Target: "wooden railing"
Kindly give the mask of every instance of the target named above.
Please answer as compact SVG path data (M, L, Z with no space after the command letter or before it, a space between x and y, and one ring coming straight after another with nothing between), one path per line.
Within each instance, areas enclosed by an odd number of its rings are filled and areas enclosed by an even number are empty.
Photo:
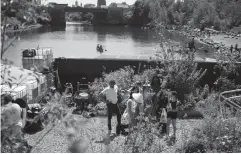
M230 110L232 114L234 111L235 110L241 112L241 89L237 89L235 90L227 91L223 92L219 95L220 111L222 116L224 117L224 115L226 110L225 105L226 105L230 106ZM233 101L236 100L238 101Z

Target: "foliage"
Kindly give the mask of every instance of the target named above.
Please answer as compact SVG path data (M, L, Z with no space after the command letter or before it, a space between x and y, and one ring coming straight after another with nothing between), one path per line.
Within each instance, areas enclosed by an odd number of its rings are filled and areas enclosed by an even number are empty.
M109 7L117 7L117 3L114 2L110 4Z
M239 85L235 82L236 78L237 78L241 76L241 68L240 64L237 63L237 61L234 56L228 56L220 54L217 54L217 65L215 66L214 73L219 76L218 77L216 81L216 85L219 91L223 92L224 91L237 89L237 88L241 86Z
M201 100L197 103L196 110L200 111L204 117L205 118L215 118L220 117L220 106L218 98L218 94L213 93L215 94L210 94L210 96L209 96L205 99Z
M194 26L200 28L201 24L205 26L212 27L212 26L217 30L225 30L230 29L241 24L241 2L236 0L216 0L212 1L208 0L185 0L183 1L179 0L175 2L173 0L137 0L133 8L133 15L132 24L144 25L150 22L157 21L157 23L161 23L165 25L167 24L188 25ZM143 18L141 21L140 17Z
M238 118L230 119L226 119L226 120L218 118L212 118L210 119L206 119L203 124L200 128L196 128L192 133L191 139L186 142L184 147L178 152L198 152L199 148L194 149L193 144L201 146L203 151L201 152L213 152L217 153L224 152L232 152L236 153L241 151L240 146L239 146L241 142L240 138L241 136L241 124L239 119ZM192 151L188 151L191 149L192 147Z
M196 101L190 101L189 95L193 94L198 86L199 81L206 72L206 71L201 69L197 69L197 65L194 60L185 54L181 55L177 55L170 51L165 51L164 48L162 54L160 57L160 63L159 67L155 68L146 69L142 72L138 72L137 74L134 74L134 70L130 67L126 67L126 68L115 71L108 74L104 73L102 79L96 79L94 83L92 83L91 88L94 97L98 100L97 97L103 88L108 85L108 81L114 79L119 88L124 90L130 88L135 82L140 81L143 85L147 81L151 81L152 78L157 71L159 71L159 75L164 79L163 86L165 88L177 91L178 97L180 99L182 108L188 107L186 105L190 103L193 104L189 108L193 107ZM178 60L175 58L181 58Z
M35 123L39 121L39 120L45 124L45 126L50 125L50 130L46 132L46 134L50 132L54 127L57 123L62 122L67 114L68 106L67 108L67 103L65 99L65 92L62 97L60 94L57 98L53 97L50 101L45 107L44 112L42 112L37 116L34 119L32 123ZM14 132L7 130L12 130L12 128L4 127L5 119L3 119L4 115L2 115L1 122L1 135L2 133L1 140L1 152L7 153L18 152L30 152L33 147L29 146L27 142L24 138L24 136L17 137L13 134ZM42 140L44 138L40 138L37 140L39 140L36 144ZM46 114L43 113L45 112Z
M95 4L93 4L87 3L89 4L86 4L85 3L84 8L91 8L95 7Z
M240 117L237 113L234 118L230 111L227 115L227 119L221 118L220 111L220 105L219 98L217 93L211 94L205 99L197 103L196 109L204 115L204 119L201 126L197 127L193 130L190 138L184 144L182 148L177 149L178 152L208 152L212 153L213 152L217 153L224 152L240 152L241 150L239 146L241 142L240 138L241 136L241 128Z
M93 19L93 13L89 13L89 12L85 14L84 13L83 19L88 21L92 21Z
M34 5L25 1L10 1L10 0L5 0L1 6L2 7L1 16L2 18L1 19L2 22L1 22L2 30L1 30L1 59L2 59L4 54L6 51L13 43L18 38L18 35L12 38L7 35L7 31L8 31L9 27L11 28L10 31L12 31L14 29L12 28L13 26L16 26L17 25L19 29L18 29L20 33L23 31L27 28L26 25L38 23L39 21L42 21L42 19L46 19L46 21L49 21L50 19L49 19L50 16L49 15L48 13L46 13L46 8L38 5ZM7 25L12 25L12 27L9 26L9 27Z
M67 21L82 21L83 19L83 13L79 12L81 13L78 12L76 13L66 13L65 16Z
M127 153L158 153L163 151L163 146L158 136L158 129L157 124L155 124L152 122L147 118L146 119L139 123L137 125L130 129L130 132L128 136L125 141L124 148L124 152ZM143 116L139 116L137 119L145 118Z
M187 53L191 55L187 55L185 52L178 56L171 51L161 52L163 53L161 62L162 62L161 70L162 74L166 80L166 88L172 90L177 91L178 97L180 99L181 103L185 104L185 100L189 100L185 97L195 91L196 87L197 87L200 80L204 75L206 71L207 70L197 69L197 64L194 60L194 56L193 58L192 53ZM181 56L180 60L176 59Z

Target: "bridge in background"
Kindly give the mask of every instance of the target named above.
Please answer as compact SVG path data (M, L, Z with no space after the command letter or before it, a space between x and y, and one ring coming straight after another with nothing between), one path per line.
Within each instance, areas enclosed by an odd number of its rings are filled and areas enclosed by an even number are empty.
M106 8L90 8L76 7L65 7L64 10L66 12L84 12L99 13L108 13L108 9Z
M82 12L86 13L88 12L93 13L93 19L92 23L95 25L108 23L108 21L110 21L115 24L119 24L122 23L123 16L123 12L128 9L117 7L111 7L107 8L95 7L90 8L76 7L68 7L68 4L61 4L53 3L49 3L48 7L48 11L51 17L51 25L56 26L65 26L66 24L65 16L65 12Z

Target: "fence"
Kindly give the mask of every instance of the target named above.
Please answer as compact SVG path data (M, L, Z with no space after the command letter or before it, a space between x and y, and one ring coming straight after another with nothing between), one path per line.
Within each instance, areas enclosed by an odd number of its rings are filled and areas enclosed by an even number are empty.
M241 89L235 89L237 90L226 91L221 93L219 97L220 109L221 114L224 118L226 116L227 112L227 107L229 107L230 111L232 114L236 112L237 111L241 112Z

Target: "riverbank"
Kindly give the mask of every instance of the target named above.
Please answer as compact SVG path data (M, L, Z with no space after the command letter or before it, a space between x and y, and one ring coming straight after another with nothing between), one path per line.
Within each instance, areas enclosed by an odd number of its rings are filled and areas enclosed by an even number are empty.
M18 29L16 30L10 29L6 29L5 33L7 34L16 33L28 31L39 28L43 27L43 25L39 24L33 24L35 25L22 26Z
M196 44L200 44L203 46L207 46L201 50L203 50L203 52L211 52L213 56L207 58L213 58L218 54L223 54L226 56L231 56L232 53L232 55L237 61L241 61L241 57L240 53L241 49L241 34L237 34L230 32L217 31L209 28L207 28L202 31L200 31L200 29L189 27L191 26L182 26L184 27L176 26L165 26L159 25L155 28L160 29L165 29L169 31L170 32L175 32L185 36L190 40L194 37ZM234 48L237 43L239 51L236 51L233 49L233 53L230 52L230 48L232 44L233 48Z

